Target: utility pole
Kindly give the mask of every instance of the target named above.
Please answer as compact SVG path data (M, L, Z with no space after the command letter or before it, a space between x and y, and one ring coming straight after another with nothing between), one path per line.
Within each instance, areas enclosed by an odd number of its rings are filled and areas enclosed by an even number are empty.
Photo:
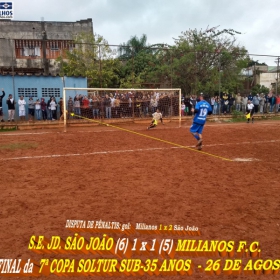
M102 71L101 56L101 52L100 45L98 46L99 48L99 83L101 89L102 87Z
M277 93L278 81L279 75L278 77L279 69L279 62L280 58L278 56L277 60L277 64L276 75L276 91L275 92L277 97Z
M14 75L15 77L14 66L14 51L15 45L14 40L10 39L10 43L12 55L12 74L13 90L13 96L15 99L15 80Z

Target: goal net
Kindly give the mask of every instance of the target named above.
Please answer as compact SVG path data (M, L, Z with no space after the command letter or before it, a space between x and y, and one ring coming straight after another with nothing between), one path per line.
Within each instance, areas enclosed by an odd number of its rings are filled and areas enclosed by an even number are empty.
M129 119L132 121L148 118L146 119L150 119L155 111L159 109L163 116L164 120L170 120L178 121L178 126L181 127L181 104L182 100L181 95L181 89L132 89L110 88L64 88L63 90L63 109L61 113L64 118L64 130L66 130L68 124L80 122L83 120L88 122L108 124L126 121Z

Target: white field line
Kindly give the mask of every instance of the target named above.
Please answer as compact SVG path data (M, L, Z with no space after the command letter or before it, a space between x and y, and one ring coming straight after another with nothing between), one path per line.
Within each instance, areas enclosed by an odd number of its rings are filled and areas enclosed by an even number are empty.
M152 151L161 150L178 149L182 149L184 148L176 147L171 147L167 148L150 148L122 150L108 151L102 151L86 153L82 153L60 154L49 155L35 156L27 156L8 158L0 158L0 161L18 160L27 159L32 159L53 158L65 157L84 156L95 155L110 154L136 152L141 152ZM238 145L255 144L270 143L279 142L280 140L268 140L266 141L253 141L255 142L249 141L236 143L216 144L203 145L203 147L212 147L219 146ZM242 161L241 158L237 158L239 159L232 159L238 161ZM194 146L185 146L189 148L194 148ZM253 160L259 160L257 159L252 159ZM250 159L246 159L249 161Z

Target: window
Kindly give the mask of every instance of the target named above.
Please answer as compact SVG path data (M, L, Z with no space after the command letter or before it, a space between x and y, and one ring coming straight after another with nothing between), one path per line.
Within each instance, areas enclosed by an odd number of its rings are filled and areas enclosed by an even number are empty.
M42 97L47 98L51 96L58 97L60 97L60 88L42 88Z
M23 47L22 50L23 51L22 56L29 56L34 57L39 56L39 57L41 56L41 52L40 47Z
M15 40L15 44L16 58L22 58L26 59L31 58L40 58L42 54L42 45L40 40Z
M38 97L37 88L18 88L18 96L21 96L29 98L30 97Z

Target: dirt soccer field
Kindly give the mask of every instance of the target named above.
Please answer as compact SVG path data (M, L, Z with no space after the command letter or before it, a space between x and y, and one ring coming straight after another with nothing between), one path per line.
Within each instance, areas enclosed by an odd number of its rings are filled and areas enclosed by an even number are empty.
M280 202L279 198L280 182L280 121L262 121L251 124L241 123L225 124L207 123L204 130L204 145L201 153L194 148L196 142L189 132L190 122L182 123L181 129L174 123L167 123L152 130L146 130L147 124L122 125L120 130L114 127L100 126L81 128L71 128L67 132L46 130L34 131L19 131L0 134L0 168L1 172L0 195L1 205L0 258L39 261L43 258L54 259L74 259L103 258L103 256L78 254L37 254L28 248L31 235L48 237L59 236L64 240L68 236L73 236L75 232L65 228L66 220L103 221L135 224L160 225L191 227L197 227L201 236L178 236L168 232L163 235L136 233L129 235L130 239L138 238L151 243L152 239L156 238L160 241L164 238L175 241L179 239L233 241L238 245L241 240L248 243L259 242L261 251L253 260L260 259L280 260ZM279 273L266 275L257 272L252 276L245 275L243 269L240 275L225 275L223 270L210 277L204 270L210 258L199 255L190 257L175 254L175 258L191 259L193 264L192 275L174 275L161 273L157 276L143 273L141 279L227 279L280 279ZM143 254L134 258L164 260L160 256ZM251 259L248 255L231 259L242 259L243 266ZM110 234L115 240L126 235L119 233ZM51 274L44 279L58 279L57 275ZM213 260L221 259L223 266L226 259L216 255ZM125 274L113 279L126 279ZM80 233L81 236L89 237L89 233ZM69 274L69 280L78 278ZM98 276L94 279L103 279L107 276ZM85 275L78 279L89 279ZM101 230L96 236L102 236Z

